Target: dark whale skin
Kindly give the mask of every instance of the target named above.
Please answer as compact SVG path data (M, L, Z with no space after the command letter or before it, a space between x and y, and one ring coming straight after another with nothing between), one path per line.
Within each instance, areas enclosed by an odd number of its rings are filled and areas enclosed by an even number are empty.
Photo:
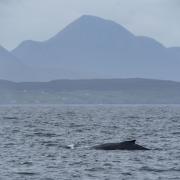
M136 140L131 140L133 141L126 141L118 143L107 143L91 147L94 149L99 150L151 150L147 148L146 148L135 143Z

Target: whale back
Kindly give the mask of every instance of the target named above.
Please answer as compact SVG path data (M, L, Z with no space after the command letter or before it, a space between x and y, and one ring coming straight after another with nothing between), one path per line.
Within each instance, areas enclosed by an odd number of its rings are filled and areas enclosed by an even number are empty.
M135 143L136 141L137 140L132 140L130 141L126 141L118 143L107 143L92 147L95 149L104 150L148 150L148 149Z

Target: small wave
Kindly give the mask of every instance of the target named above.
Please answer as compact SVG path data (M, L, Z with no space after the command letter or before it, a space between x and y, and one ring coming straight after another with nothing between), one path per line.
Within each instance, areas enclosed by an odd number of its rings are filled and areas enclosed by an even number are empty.
M41 144L46 146L49 147L54 147L55 145L55 147L60 145L56 142L52 141L42 141Z
M105 163L104 166L108 167L112 167L112 164L110 163Z
M128 176L132 176L132 174L128 172L124 172L120 174L123 174L121 175Z
M145 171L158 172L179 172L180 170L180 169L171 168L169 169L160 169L152 168L145 166L141 168L140 169L140 170Z
M100 171L104 171L104 168L98 167L92 167L94 168L84 169L87 171L93 172Z
M171 120L169 121L178 122L176 121L180 120L180 116L175 116L168 118Z
M70 144L68 145L60 145L59 147L66 149L72 149L70 150L76 149L74 148L78 146L74 144Z
M139 119L141 117L137 116L127 116L123 118L130 119Z
M34 134L35 136L44 137L57 137L59 135L52 133L45 133L39 132L35 132Z
M20 175L29 176L33 176L38 175L38 173L32 172L16 172L16 174Z
M6 143L5 145L4 143L4 148L13 148L11 147L16 145L17 144L13 143Z
M18 120L18 117L12 117L14 116L10 117L12 116L7 116L3 117L3 119L8 120Z
M84 130L82 129L78 129L74 131L80 133L84 132Z
M113 132L111 132L107 130L102 130L101 133L105 134L112 135Z
M85 126L82 124L70 123L69 126L71 128L80 128Z
M180 135L180 132L174 132L171 134L176 135Z
M32 165L34 164L32 162L26 161L27 162L22 162L21 165L33 166Z

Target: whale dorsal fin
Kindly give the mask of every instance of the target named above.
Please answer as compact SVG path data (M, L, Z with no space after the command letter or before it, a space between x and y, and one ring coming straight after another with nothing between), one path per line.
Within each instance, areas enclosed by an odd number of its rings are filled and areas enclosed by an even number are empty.
M134 144L135 144L136 140L132 140L130 141L128 142Z

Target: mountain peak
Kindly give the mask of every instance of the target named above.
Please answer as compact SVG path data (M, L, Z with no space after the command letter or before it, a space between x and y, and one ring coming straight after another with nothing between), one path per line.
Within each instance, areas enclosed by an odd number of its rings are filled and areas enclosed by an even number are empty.
M81 16L76 20L85 20L85 21L89 20L93 20L106 21L110 21L103 18L91 15L83 15Z
M6 50L1 44L0 47L0 51L7 51L8 52L7 48Z
M88 28L93 28L97 27L108 28L117 29L125 32L129 34L131 34L126 28L119 24L111 20L109 20L99 17L91 15L83 15L80 17L69 25L69 26L77 24L80 26L87 25L90 27ZM103 29L106 30L108 29Z
M113 41L111 40L118 41L124 41L126 36L126 40L134 38L135 36L125 28L119 24L114 22L113 21L90 15L83 15L74 21L56 35L50 39L48 40L53 41L62 41L62 38L65 38L70 39L74 41L76 40L78 41L84 39L84 41L88 42L88 40L96 39L97 40L103 40L105 44L106 39L108 41Z
M1 55L0 58L3 58L1 56L3 55L5 55L3 56L8 55L9 57L10 53L7 49L0 45L0 55Z

